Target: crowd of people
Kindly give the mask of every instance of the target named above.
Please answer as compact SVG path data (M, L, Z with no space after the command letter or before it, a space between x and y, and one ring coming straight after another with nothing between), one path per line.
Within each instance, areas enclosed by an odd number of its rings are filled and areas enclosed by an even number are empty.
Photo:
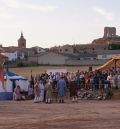
M116 69L116 70L113 68L105 71L103 71L98 70L86 72L82 71L73 72L61 73L58 72L54 73L50 72L50 74L45 73L47 72L40 74L42 75L36 75L34 78L31 74L29 89L28 90L28 97L29 95L31 99L34 99L34 102L41 102L52 103L55 96L53 95L55 92L58 99L56 100L60 103L64 103L64 100L67 92L71 93L70 94L70 97L73 103L78 101L78 94L79 90L83 89L86 90L92 90L107 89L111 89L115 88L116 89L120 88L120 69ZM19 85L14 90L14 100L20 99L21 98ZM18 95L16 94L17 92L18 94Z

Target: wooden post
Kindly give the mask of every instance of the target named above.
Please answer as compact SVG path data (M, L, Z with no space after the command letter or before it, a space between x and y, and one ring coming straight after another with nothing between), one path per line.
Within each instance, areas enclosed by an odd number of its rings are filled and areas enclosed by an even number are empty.
M116 73L116 68L117 66L116 65L118 60L116 58L115 61L115 65L114 69L115 67L115 71Z

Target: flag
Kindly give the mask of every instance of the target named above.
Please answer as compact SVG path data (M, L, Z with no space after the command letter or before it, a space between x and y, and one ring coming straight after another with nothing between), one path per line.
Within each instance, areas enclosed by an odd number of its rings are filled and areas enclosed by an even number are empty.
M4 71L2 66L0 66L0 84L1 88L0 89L2 89L2 91L5 91L4 82Z

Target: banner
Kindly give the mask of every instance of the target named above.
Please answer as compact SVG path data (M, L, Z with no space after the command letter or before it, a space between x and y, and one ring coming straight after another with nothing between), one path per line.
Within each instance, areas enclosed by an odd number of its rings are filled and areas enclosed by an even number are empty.
M0 92L5 92L4 81L4 71L2 66L0 66Z
M47 74L54 73L54 74L59 72L61 74L62 73L66 73L68 71L65 69L47 69Z

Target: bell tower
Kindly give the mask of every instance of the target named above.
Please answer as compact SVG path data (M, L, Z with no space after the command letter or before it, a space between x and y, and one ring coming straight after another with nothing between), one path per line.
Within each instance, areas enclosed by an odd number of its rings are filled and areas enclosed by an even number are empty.
M19 39L18 40L18 47L21 48L26 48L26 39L24 37L22 32L21 31L21 35Z

